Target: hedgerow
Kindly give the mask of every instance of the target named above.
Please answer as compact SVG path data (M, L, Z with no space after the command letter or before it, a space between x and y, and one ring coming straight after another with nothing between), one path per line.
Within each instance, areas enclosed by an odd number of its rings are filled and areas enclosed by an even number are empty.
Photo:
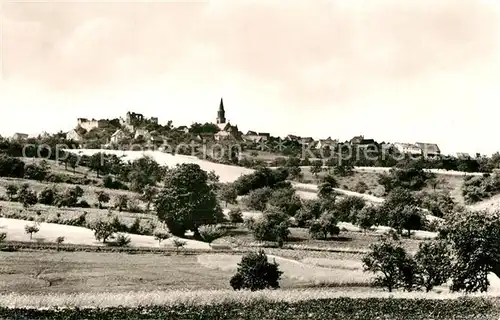
M346 319L355 320L378 319L390 320L395 319L415 320L428 319L440 320L457 319L471 320L476 319L498 319L499 313L498 306L495 301L482 298L476 298L448 300L442 300L378 298L363 299L347 298L309 300L298 302L277 302L256 300L245 303L227 303L202 305L182 304L171 306L151 306L132 308L125 307L84 309L50 309L46 310L28 309L12 309L0 308L0 318L17 319L94 319L98 320L117 319L221 319L271 319L275 320L306 319Z

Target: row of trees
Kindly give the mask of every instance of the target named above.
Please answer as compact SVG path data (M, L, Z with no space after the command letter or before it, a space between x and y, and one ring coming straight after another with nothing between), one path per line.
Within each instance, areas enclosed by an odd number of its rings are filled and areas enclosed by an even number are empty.
M414 256L410 255L396 238L385 237L378 243L371 245L371 251L363 259L365 270L376 274L375 284L386 288L390 291L397 288L402 288L407 291L424 289L429 292L433 287L442 285L451 280L450 291L485 292L489 286L488 275L491 271L500 277L500 246L498 239L500 232L500 212L476 211L458 213L443 226L437 240L422 243Z

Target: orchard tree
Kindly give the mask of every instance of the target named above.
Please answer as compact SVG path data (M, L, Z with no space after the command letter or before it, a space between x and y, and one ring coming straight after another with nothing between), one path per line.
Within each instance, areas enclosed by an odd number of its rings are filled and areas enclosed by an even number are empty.
M301 208L302 204L300 197L296 195L295 189L291 188L280 188L273 191L272 192L268 200L268 205L276 208L282 212L290 216L294 216L299 209Z
M131 183L131 188L133 191L140 192L146 185L155 186L157 182L161 181L166 171L166 168L162 167L155 161L150 157L143 157L132 162L130 166L130 170L128 178Z
M27 208L37 203L38 199L35 193L30 189L28 184L25 184L19 189L17 197L18 201L22 203L24 208Z
M146 201L146 211L149 212L151 204L155 199L156 195L157 195L158 191L156 187L150 185L146 185L142 190L141 197L141 201L142 199L145 203Z
M160 245L162 241L169 239L171 235L170 234L168 231L164 230L155 230L153 234L156 241L157 240L159 242L159 246Z
M281 212L277 211L268 211L254 221L250 225L250 229L253 234L255 239L261 241L275 241L281 247L288 238L290 233L289 228L288 220L288 216Z
M447 282L450 277L452 269L452 255L447 243L442 240L434 240L431 242L424 242L420 243L419 248L414 258L416 262L420 278L420 284L427 292L431 291L434 287L439 286Z
M18 192L19 189L17 185L13 184L8 184L6 188L6 193L8 197L9 201L14 201L16 200L16 196Z
M311 237L318 239L327 239L328 235L332 236L330 237L336 236L340 233L340 229L337 225L338 221L335 215L331 213L324 213L318 220L314 220L310 225L309 230Z
M76 155L72 153L68 153L68 154L64 162L65 164L65 168L67 171L68 165L73 169L73 173L75 173L78 166L79 161L79 157Z
M334 197L335 196L335 192L334 188L338 188L338 183L334 176L330 175L326 175L328 176L323 177L322 181L318 188L318 197L321 199L330 199Z
M32 235L35 233L39 232L39 226L36 224L32 224L34 225L25 225L25 232L30 235L30 240L32 240Z
M157 196L156 205L157 214L160 220L165 221L170 231L177 236L183 236L187 230L193 231L196 237L199 237L198 228L202 225L215 224L224 220L222 210L217 200L213 185L209 184L207 172L203 171L198 164L185 163L178 165L174 168L169 170L164 181L164 186Z
M221 200L224 201L226 208L228 203L232 204L236 204L237 202L237 191L233 184L229 183L226 183L221 186L218 192Z
M485 293L489 287L488 273L493 272L500 277L500 243L498 240L500 237L500 211L491 212L485 209L484 211L473 211L457 213L448 219L446 224L441 232L442 236L447 238L451 243L455 259L453 267L451 291L464 291L467 293L480 291Z
M311 168L310 166L310 171L314 176L317 180L318 177L318 175L322 170L322 168L323 164L321 160L318 160L313 162Z
M394 240L389 237L385 237L370 246L371 251L362 258L364 266L364 271L373 273L375 274L374 285L387 288L390 293L395 289L400 287L405 286L405 278L403 270L408 266L408 262L410 258L405 250L399 242Z
M118 194L115 200L115 208L118 208L119 212L121 212L125 209L127 209L129 200L128 196L125 194Z
M101 209L103 203L107 203L110 201L110 197L109 194L103 191L96 191L96 194L99 208Z
M374 225L376 224L378 212L378 208L373 205L367 205L357 212L355 219L356 224L366 232L368 230Z
M263 211L267 208L267 204L273 192L273 190L269 187L264 187L262 188L256 189L251 191L243 200L244 203L249 209L259 211Z

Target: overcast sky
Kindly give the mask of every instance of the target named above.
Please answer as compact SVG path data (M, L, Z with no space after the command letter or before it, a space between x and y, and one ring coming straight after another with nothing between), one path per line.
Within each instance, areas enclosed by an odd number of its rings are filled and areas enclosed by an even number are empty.
M280 135L291 133L316 137L330 137L345 140L359 134L381 141L436 142L445 153L458 151L491 153L500 149L500 53L500 5L497 1L475 0L370 0L208 1L139 3L64 1L26 2L11 0L2 5L2 81L0 85L0 134L9 135L13 133L67 130L75 126L77 117L113 118L124 115L128 110L159 117L161 123L172 119L176 125L214 121L220 98L224 97L227 118L244 131L250 129Z

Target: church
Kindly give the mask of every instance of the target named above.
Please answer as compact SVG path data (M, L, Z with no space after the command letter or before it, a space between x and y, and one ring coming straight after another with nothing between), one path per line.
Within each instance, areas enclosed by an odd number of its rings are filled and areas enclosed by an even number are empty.
M226 140L240 139L241 134L240 133L237 126L230 125L230 122L226 122L225 112L224 108L223 99L221 98L220 104L217 113L216 124L219 130L214 136L215 140L219 141Z

